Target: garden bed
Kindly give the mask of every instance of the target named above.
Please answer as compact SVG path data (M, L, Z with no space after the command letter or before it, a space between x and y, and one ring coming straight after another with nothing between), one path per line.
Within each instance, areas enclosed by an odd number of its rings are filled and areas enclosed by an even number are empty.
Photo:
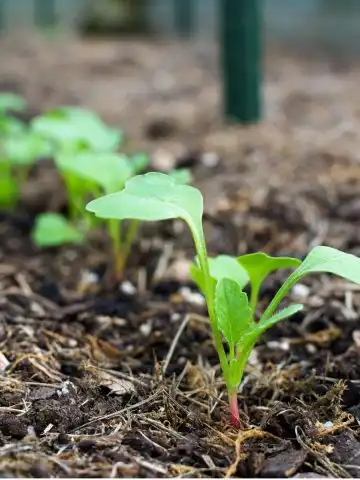
M0 472L6 476L168 477L279 476L357 476L360 468L358 424L360 416L360 329L359 324L360 288L333 277L311 277L291 294L306 305L304 311L267 332L254 351L238 396L243 430L236 430L229 424L225 386L221 378L203 301L185 274L194 253L186 227L176 222L146 225L130 261L124 282L115 285L106 268L109 258L105 236L96 233L85 246L40 251L33 246L29 236L36 212L48 209L66 212L66 201L62 185L50 162L46 161L35 167L17 212L0 215L0 368L7 370L0 379ZM51 106L73 103L92 108L126 131L129 151L145 149L153 154L153 167L189 166L205 198L205 230L211 253L239 254L259 250L303 257L312 246L326 244L359 255L360 172L358 131L360 126L359 73L326 58L305 59L276 52L268 54L266 88L267 120L260 126L244 128L222 126L219 114L219 88L213 47L199 45L191 51L186 45L136 42L75 42L57 46L56 53L40 41L18 44L3 41L9 60L0 65L0 90L13 89L29 98L29 116ZM265 282L262 301L266 304L285 277L282 273Z

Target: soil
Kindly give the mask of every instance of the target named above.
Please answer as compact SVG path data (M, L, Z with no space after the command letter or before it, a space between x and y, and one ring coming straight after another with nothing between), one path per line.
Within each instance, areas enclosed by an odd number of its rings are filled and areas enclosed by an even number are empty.
M42 161L35 167L16 212L0 214L0 475L6 477L332 477L357 477L360 467L360 330L359 326L360 288L327 276L313 276L292 292L291 297L306 304L303 312L271 329L260 341L251 358L238 397L244 430L235 430L229 423L226 395L211 337L204 304L185 272L194 252L186 228L177 222L144 225L141 238L133 252L125 280L117 286L107 274L109 256L105 234L95 233L86 246L39 250L32 245L30 233L36 213L47 210L67 212L64 191L50 161ZM212 45L146 41L99 41L71 39L59 42L1 40L0 90L13 90L25 95L29 102L28 119L38 111L60 104L85 105L98 111L108 121L123 127L127 136L126 151L148 150L152 155L153 167L191 166L195 181L205 196L205 225L210 253L239 254L256 250L303 257L310 247L324 243L359 255L360 174L359 153L360 102L358 65L320 54L306 57L277 50L267 52L265 86L266 120L254 127L225 126L221 121L216 51ZM285 272L267 280L261 295L265 306L285 276Z

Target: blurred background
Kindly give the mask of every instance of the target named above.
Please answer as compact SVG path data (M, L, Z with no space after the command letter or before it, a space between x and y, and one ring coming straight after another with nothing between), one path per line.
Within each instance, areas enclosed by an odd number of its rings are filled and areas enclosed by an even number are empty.
M252 235L243 242L252 249L307 251L312 241L324 241L340 248L356 250L353 218L357 220L360 208L357 199L360 188L360 88L360 4L359 0L262 0L259 30L261 67L256 74L261 97L258 117L251 125L229 124L223 112L225 80L228 76L221 61L222 46L220 0L0 0L0 7L0 90L16 92L25 97L29 105L28 118L46 109L62 105L86 106L100 114L105 121L122 129L127 140L124 148L133 151L144 150L150 154L153 168L161 170L182 166L194 168L194 180L204 193L209 215L231 207L235 211L234 224L242 235ZM226 52L230 60L244 54L235 40L227 43ZM235 251L233 246L218 244L215 237L214 244L220 251ZM240 103L250 97L245 90L237 96ZM277 235L277 219L282 236Z
M181 18L191 17L191 32L194 37L215 38L218 25L218 0L35 0L0 0L1 33L12 31L17 28L22 28L64 31L76 34L86 31L109 33L147 32L163 36L172 36L178 33ZM313 45L338 49L347 48L358 51L360 8L358 0L263 0L265 28L265 36L268 41L279 41L296 46ZM185 10L192 10L190 14Z

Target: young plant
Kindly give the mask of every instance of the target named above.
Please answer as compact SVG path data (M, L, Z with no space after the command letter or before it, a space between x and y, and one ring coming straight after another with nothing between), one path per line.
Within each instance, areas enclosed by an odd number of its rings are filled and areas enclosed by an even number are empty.
M318 272L332 273L351 281L360 283L360 259L330 247L322 246L314 248L302 262L295 258L284 257L276 258L260 253L245 255L236 259L225 257L209 260L202 225L203 199L199 190L190 186L178 184L169 176L157 172L137 176L127 181L124 190L91 201L86 208L98 217L122 221L126 219L141 221L154 221L178 218L183 219L188 225L193 237L197 253L197 262L192 271L194 279L204 293L215 343L229 396L229 407L233 425L240 426L237 396L237 392L250 354L257 340L268 328L298 312L304 307L300 304L294 304L279 310L279 305L294 284L308 274ZM265 310L257 322L255 315L260 286L268 274L280 268L296 268L281 287ZM252 291L250 303L243 287L250 280ZM224 349L223 338L228 345L228 355Z
M26 106L26 101L20 96L16 94L9 92L2 92L4 93L0 93L0 115L2 115L9 112L10 111L21 111L25 109L27 105Z
M80 188L86 186L86 191L96 197L100 193L111 194L123 189L126 181L135 175L138 169L143 169L148 161L148 157L143 154L139 154L131 158L124 155L113 153L95 153L84 151L74 156L62 157L60 168L75 181L79 182ZM115 271L118 278L122 277L125 266L138 230L138 222L130 220L127 227L126 232L123 226L119 221L112 219L107 220L108 233L112 243L114 255ZM178 183L184 183L191 179L189 172L186 169L182 170L173 170L171 173L172 178ZM81 203L84 204L84 196ZM87 224L91 224L89 220Z
M32 241L39 247L56 247L60 245L71 243L82 243L84 239L84 234L69 223L65 217L56 213L44 213L37 216L35 223L35 226L32 232Z
M96 113L85 109L73 107L59 107L35 118L31 123L32 130L47 139L51 140L58 148L60 152L70 153L82 147L92 151L103 152L108 152L117 150L121 143L123 135L120 130L108 127Z
M17 202L20 190L27 179L31 168L38 158L46 156L50 154L50 145L42 138L24 129L15 127L3 135L0 144L0 205L7 208L13 208Z

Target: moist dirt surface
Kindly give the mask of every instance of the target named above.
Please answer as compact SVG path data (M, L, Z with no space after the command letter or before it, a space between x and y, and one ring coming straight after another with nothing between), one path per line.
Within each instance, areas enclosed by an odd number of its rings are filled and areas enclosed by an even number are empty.
M341 477L357 477L360 470L360 287L330 276L311 276L291 292L289 300L305 304L303 312L269 330L260 340L251 357L238 397L243 430L237 430L229 423L226 394L211 337L204 302L186 273L194 252L188 231L179 221L144 225L123 282L115 282L109 269L111 258L105 232L95 232L85 246L40 250L32 244L30 232L37 212L49 210L67 213L65 191L49 159L35 166L16 211L0 214L0 474L4 477ZM123 128L127 138L124 149L131 152L146 149L152 156L152 169L166 170L175 166L189 166L205 198L205 229L210 253L239 254L261 250L271 254L288 254L303 258L311 247L324 243L360 255L360 100L358 64L320 54L306 57L274 50L267 52L264 94L266 107L264 123L252 127L225 126L221 121L216 49L211 45L154 41L24 40L1 40L0 89L23 93L30 103L26 118L54 105L83 105L98 111L107 121ZM282 272L266 281L262 291L262 307L266 305L287 274Z

